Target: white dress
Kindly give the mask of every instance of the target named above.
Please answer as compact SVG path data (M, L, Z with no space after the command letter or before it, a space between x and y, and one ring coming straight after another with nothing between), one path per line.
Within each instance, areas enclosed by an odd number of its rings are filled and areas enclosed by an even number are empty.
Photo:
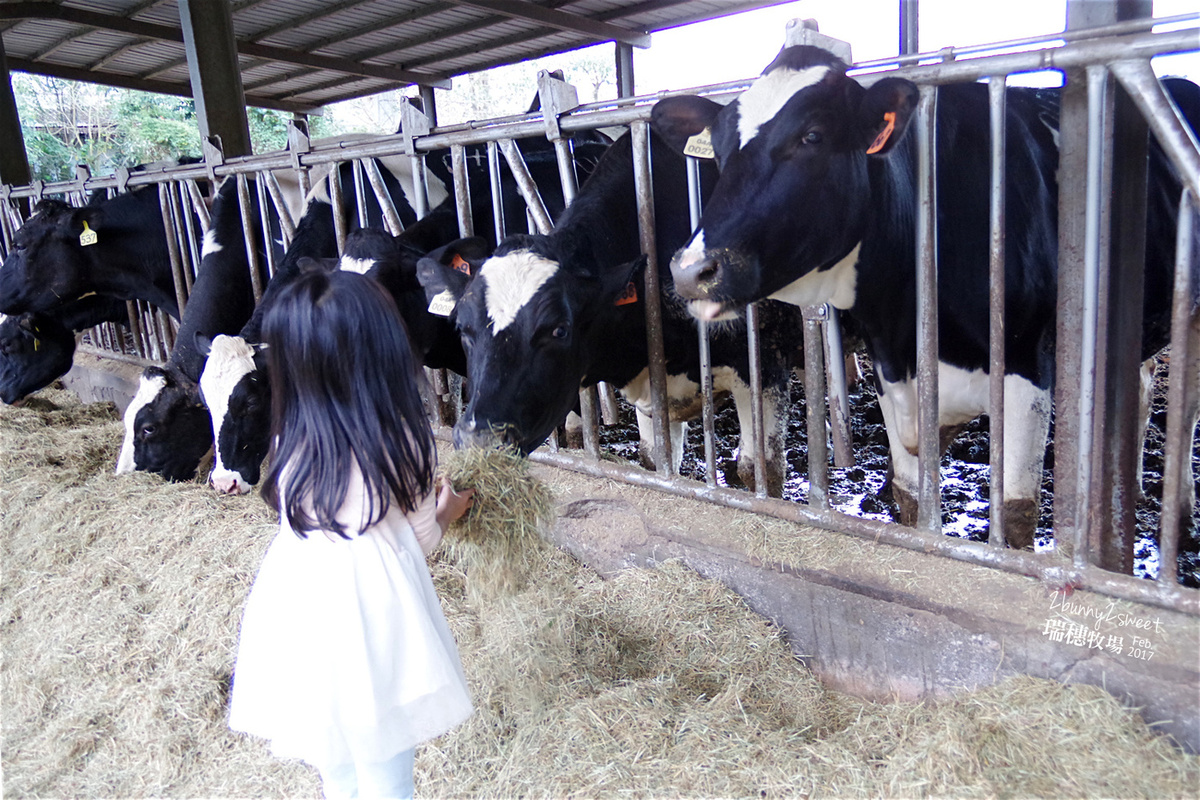
M322 770L341 765L382 762L446 732L469 717L472 706L460 659L426 565L424 547L436 542L435 492L407 516L394 504L382 521L355 536L364 515L362 477L356 470L337 520L348 526L349 540L312 530L304 540L295 535L285 517L264 558L246 604L234 673L229 724L232 729L268 738L275 756L302 759Z

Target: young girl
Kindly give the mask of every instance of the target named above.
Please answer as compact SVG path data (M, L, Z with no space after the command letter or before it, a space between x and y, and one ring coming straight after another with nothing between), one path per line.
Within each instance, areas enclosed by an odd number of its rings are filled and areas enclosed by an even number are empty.
M425 560L449 523L469 509L472 493L435 488L436 449L417 389L418 369L393 299L373 280L354 273L313 271L303 274L282 292L263 319L272 391L272 454L261 495L281 516L280 529L265 555L245 609L233 682L230 727L269 739L275 756L301 758L319 769L327 797L412 797L414 746L442 734L468 717L472 707L456 646L443 615Z

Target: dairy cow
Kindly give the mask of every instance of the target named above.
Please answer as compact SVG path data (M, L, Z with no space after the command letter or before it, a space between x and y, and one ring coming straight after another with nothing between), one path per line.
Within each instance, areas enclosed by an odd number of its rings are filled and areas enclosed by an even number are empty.
M917 104L918 88L904 79L884 77L867 88L845 75L846 65L822 49L786 47L749 88L726 107L695 96L664 99L653 110L653 125L678 147L707 128L722 174L695 233L670 264L677 288L696 317L713 321L735 318L746 302L770 297L801 305L827 302L849 311L860 327L873 361L894 471L893 488L904 523L915 521L917 484L916 306L915 229L916 199L915 136L905 132ZM1007 100L1005 504L1011 545L1029 546L1036 523L1042 459L1050 414L1057 255L1057 157L1058 91L1009 88ZM959 427L987 410L989 116L985 85L941 86L937 102L939 391L939 423L944 447ZM1150 273L1163 270L1173 256L1176 183L1162 209L1151 192L1151 217L1172 230L1150 244ZM1162 309L1150 307L1163 296L1147 289L1147 331L1162 333ZM1162 345L1161 337L1148 336L1143 351L1147 355Z
M265 371L265 359L257 352L259 321L274 292L295 274L302 257L337 258L332 209L327 188L317 187L297 228L297 243L303 228L306 245L293 244L254 316L236 337L217 337L201 380L206 399L221 397L227 410L223 415L214 413L217 458L211 478L215 488L226 493L246 493L257 483L269 443L269 383ZM410 285L414 256L458 237L458 221L453 199L444 190L451 178L441 153L431 153L427 158L438 194L431 192L431 199L442 199L423 219L404 218L405 229L385 251L351 253L350 261L369 262L356 266L381 281L396 297ZM553 217L562 211L563 203L556 160L548 141L539 137L518 142L533 179L543 191L542 199ZM471 188L472 216L476 230L492 230L492 213L484 147L468 148L468 180ZM525 226L524 204L506 167L501 176L505 215L515 229ZM427 366L463 369L460 349L435 336L433 349L425 353ZM576 143L576 167L584 175L608 143L595 139ZM370 193L368 222L371 227L383 227ZM354 192L349 173L344 171L341 183L349 198ZM399 207L404 190L398 185L391 192ZM356 247L382 247L380 240L369 246L364 237ZM442 323L421 321L435 328ZM347 209L355 204L347 200Z
M206 356L202 345L197 343L197 336L237 332L253 312L255 305L250 265L247 259L236 178L224 180L212 205L210 226L204 237L200 265L170 356L164 365L147 367L139 378L139 386L124 415L125 435L116 470L119 475L136 469L157 473L169 480L189 480L212 446L212 427L209 412L199 393L199 380ZM260 281L266 283L266 255L259 250ZM256 193L251 191L252 219L258 216Z
M528 453L540 445L574 406L580 387L604 381L619 388L637 408L644 455L649 452L651 403L645 319L645 269L641 255L631 139L628 134L612 144L551 234L508 236L491 255L468 274L447 267L448 258L426 258L419 263L419 276L433 304L446 297L467 352L469 403L454 432L456 446L486 445L501 441ZM660 272L665 303L663 322L672 433L672 457L677 467L683 447L683 424L701 412L698 341L695 323L673 295L668 271ZM769 309L763 322L764 410L768 434L768 492L780 494L783 475L783 416L793 346L779 346L779 328L798 324L798 311L785 306ZM743 429L738 474L752 486L754 449L750 428L749 364L744 322L734 321L712 327L710 338L716 390L734 395ZM690 232L684 159L651 135L657 253L663 265ZM704 179L710 187L716 176L706 169ZM479 258L457 253L470 263Z
M18 403L27 396L47 386L70 370L73 363L77 332L105 322L127 321L127 307L124 301L101 295L92 295L43 312L27 312L14 316L0 315L0 401L10 405Z

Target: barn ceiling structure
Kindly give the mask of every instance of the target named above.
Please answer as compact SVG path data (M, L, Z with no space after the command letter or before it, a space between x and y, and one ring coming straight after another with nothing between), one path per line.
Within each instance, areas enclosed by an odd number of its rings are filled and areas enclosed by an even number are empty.
M416 85L432 100L432 88L448 88L458 76L605 42L615 42L618 62L632 63L631 48L650 46L652 32L777 4L783 0L32 0L0 3L0 71L15 71L195 98L203 134L220 134L227 155L249 154L248 132L243 139L238 129L245 105L301 113L316 111L326 104ZM0 134L11 142L16 111L5 112L5 98L0 96ZM1 183L24 183L10 164Z

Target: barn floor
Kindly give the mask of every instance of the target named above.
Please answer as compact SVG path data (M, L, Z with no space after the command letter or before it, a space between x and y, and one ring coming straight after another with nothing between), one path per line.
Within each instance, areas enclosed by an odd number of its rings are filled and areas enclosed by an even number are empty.
M432 567L476 697L478 712L463 728L421 749L417 765L418 796L548 796L1195 796L1200 785L1200 758L1184 755L1101 689L1014 676L1024 673L1129 692L1155 721L1183 708L1166 729L1195 746L1200 633L1194 619L1119 603L1103 626L1088 609L1107 608L1108 601L1078 591L1067 601L1033 581L537 465L532 470L555 494L559 518L550 536L559 546L531 556L525 586L498 596L481 596L472 570L435 555ZM241 606L274 524L258 497L221 498L199 482L169 485L147 475L112 476L122 428L110 403L80 405L71 393L48 389L22 409L0 408L0 477L6 488L0 510L3 742L5 796L143 797L320 796L315 774L301 764L275 761L260 742L231 734L223 722ZM1124 652L1090 649L1054 639L1073 622L1124 638ZM1118 620L1158 620L1135 658L1133 632L1115 629ZM860 700L843 691L882 698L942 697L934 704Z

